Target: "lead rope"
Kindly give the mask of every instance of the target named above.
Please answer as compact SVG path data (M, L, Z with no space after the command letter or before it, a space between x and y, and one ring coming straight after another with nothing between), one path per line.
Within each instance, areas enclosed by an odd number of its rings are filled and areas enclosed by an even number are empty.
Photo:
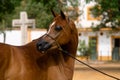
M72 55L67 51L62 49L58 42L54 39L56 38L54 38L48 34L44 34L46 35L52 39L53 40L54 40L60 51L64 53L74 59L80 63L81 63L94 70L102 74L117 80L120 80L120 78L115 77L106 73L95 68L85 63L80 60L79 60Z
M66 51L62 49L59 49L60 51L66 54L74 59L79 62L83 64L92 69L96 71L109 77L113 78L117 80L120 80L120 78L115 77L106 73L99 70L83 62L79 60L72 55Z

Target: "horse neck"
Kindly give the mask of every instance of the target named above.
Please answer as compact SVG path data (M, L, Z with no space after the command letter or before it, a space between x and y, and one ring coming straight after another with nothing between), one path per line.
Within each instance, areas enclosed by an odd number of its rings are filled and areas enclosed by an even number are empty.
M73 34L72 32L71 38L69 42L69 43L66 44L62 46L63 50L67 51L68 53L75 57L76 55L77 48L78 44L78 34L77 29L74 29ZM74 59L70 57L70 56L66 54L65 56L64 54L66 53L63 53L64 57L64 59L67 65L72 66L70 67L74 67Z
M70 19L70 24L69 24L71 28L71 36L70 40L68 44L66 44L68 49L68 52L72 54L74 57L76 54L78 43L78 32L76 27L73 21L71 20Z
M68 51L68 52L74 56L76 55L77 48L78 44L78 33L76 27L75 29L75 25L73 30L72 28L73 31L71 31L72 33L71 32L71 37L69 42L63 46L64 50Z
M41 52L37 50L36 46L36 42L37 43L39 39L35 39L37 40L33 40L33 41L29 43L24 46L27 50L28 48L29 54L33 55L34 58L37 59L42 56L42 53Z
M63 53L56 49L56 50L51 51L51 55L52 53L51 58L50 55L48 55L49 57L46 59L48 59L48 63L50 63L47 65L51 66L50 69L53 65L53 68L51 69L55 69L55 66L58 71L58 69L62 72L58 74L61 74L61 76L66 76L66 78L69 78L65 80L72 80L74 67L74 62L75 60L69 56L64 53ZM77 49L78 41L78 39L77 32L73 34L72 34L71 38L72 37L69 43L62 46L62 47L65 51L69 51L67 52L75 57Z

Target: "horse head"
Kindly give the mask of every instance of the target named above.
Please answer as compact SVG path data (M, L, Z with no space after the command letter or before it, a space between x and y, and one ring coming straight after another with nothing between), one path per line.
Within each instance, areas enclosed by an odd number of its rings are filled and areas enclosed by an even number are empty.
M37 48L39 51L43 51L43 52L48 50L55 49L62 46L63 45L64 45L70 42L70 41L72 37L70 36L74 34L73 26L75 29L76 29L74 24L72 20L68 19L70 18L66 16L63 12L64 11L60 11L60 14L59 15L57 14L52 10L51 10L54 17L53 22L49 25L49 29L45 35L39 40L37 44Z

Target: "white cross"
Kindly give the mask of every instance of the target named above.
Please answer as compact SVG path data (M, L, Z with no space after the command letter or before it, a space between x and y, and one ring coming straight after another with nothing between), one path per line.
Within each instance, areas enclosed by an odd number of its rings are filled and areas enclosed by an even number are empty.
M20 26L21 30L21 33L22 45L27 43L28 39L27 41L28 37L27 28L29 26L33 26L31 27L35 28L35 20L33 19L28 19L27 14L26 12L20 12L20 19L14 19L12 22L12 26Z

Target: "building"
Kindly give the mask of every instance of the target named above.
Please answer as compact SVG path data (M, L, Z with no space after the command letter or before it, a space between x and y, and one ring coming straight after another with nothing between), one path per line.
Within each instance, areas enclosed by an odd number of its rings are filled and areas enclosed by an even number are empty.
M105 28L98 31L93 31L90 26L94 23L94 25L97 25L99 22L100 17L96 18L93 17L90 13L90 8L94 6L95 4L95 2L91 2L88 4L86 4L84 0L81 0L81 4L82 3L79 7L80 11L84 11L81 13L83 13L78 19L76 22L78 28L79 34L79 39L80 41L85 40L87 46L90 40L94 40L94 41L95 46L93 48L93 52L90 57L91 60L109 60L107 61L112 60L116 61L120 60L120 31L115 32L108 28Z

